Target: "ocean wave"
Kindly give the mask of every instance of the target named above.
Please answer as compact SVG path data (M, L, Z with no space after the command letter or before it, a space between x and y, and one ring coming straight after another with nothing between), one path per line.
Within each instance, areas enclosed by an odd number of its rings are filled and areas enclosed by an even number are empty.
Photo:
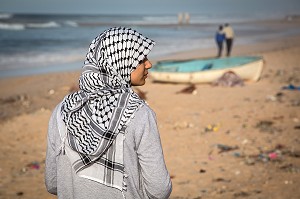
M175 15L173 16L149 16L143 17L143 22L147 24L173 24L177 23L177 16Z
M51 22L41 23L30 23L26 24L26 27L31 28L55 28L60 27L60 24L57 23L53 21L49 21Z
M12 18L13 15L11 14L4 13L0 13L0 19L7 19Z
M31 53L18 54L8 55L0 55L0 71L3 70L19 69L29 67L37 67L50 65L56 63L68 63L82 60L82 64L83 62L83 53L79 51L75 51L71 54L67 55L56 52L57 53L39 53L41 54Z
M0 29L9 30L23 30L25 29L25 25L24 24L14 23L11 24L7 23L0 23Z
M41 23L1 23L0 21L0 30L23 30L27 28L37 28L35 29L42 28L58 28L62 26L60 24L53 21L49 21L51 22Z
M165 16L145 16L140 19L134 19L122 21L122 23L126 24L141 25L174 25L178 24L178 22L177 15L169 15Z
M65 21L64 24L68 26L74 27L78 27L78 23L77 22L68 20L69 21Z

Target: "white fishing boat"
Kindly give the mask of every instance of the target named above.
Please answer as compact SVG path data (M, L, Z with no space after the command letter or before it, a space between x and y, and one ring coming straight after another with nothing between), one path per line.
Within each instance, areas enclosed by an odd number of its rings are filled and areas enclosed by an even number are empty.
M255 82L259 80L263 69L264 62L262 57L254 56L240 56L238 57L217 58L211 59L199 59L180 61L165 61L159 62L153 66L150 70L150 76L153 81L158 82L183 83L210 83L215 81L225 73L231 71L238 75L242 79L248 81L253 81Z

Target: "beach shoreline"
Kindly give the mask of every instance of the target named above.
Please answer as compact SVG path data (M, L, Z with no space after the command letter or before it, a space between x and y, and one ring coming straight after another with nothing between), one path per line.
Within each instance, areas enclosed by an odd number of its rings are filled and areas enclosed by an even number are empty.
M282 37L277 40L267 40L250 44L246 44L234 45L232 52L232 57L237 56L261 54L268 51L272 51L281 50L284 48L289 48L296 45L300 44L300 34L295 35ZM58 64L52 65L42 68L29 68L29 71L19 72L18 69L13 70L1 71L6 73L6 75L0 75L0 81L7 79L12 78L33 77L39 75L51 74L62 73L67 73L80 72L83 62L77 62L65 64ZM159 61L176 60L204 59L209 58L215 58L216 56L217 50L216 46L211 48L202 48L190 50L183 51L175 53L172 53L154 58L151 62L154 64ZM224 48L222 57L226 57L225 54L225 50Z
M83 64L86 51L91 38L87 36L81 39L81 34L90 35L97 29L101 29L104 27L92 27L88 28L80 27L73 29L63 26L63 22L57 21L58 24L62 23L61 26L50 28L48 32L47 29L26 29L17 31L1 30L6 35L13 35L17 38L10 36L2 41L4 46L0 53L0 79L28 75L43 74L53 72L67 72L75 70L80 70ZM154 62L167 59L189 59L198 58L215 57L217 53L217 48L214 39L215 30L220 25L216 23L201 23L192 24L173 24L171 27L166 24L158 27L151 27L145 28L139 24L136 28L155 40L157 44L150 55L149 58ZM285 18L278 19L260 20L241 22L231 22L236 34L232 56L243 54L253 51L251 47L248 51L248 46L254 46L258 49L267 49L268 45L263 46L266 43L282 42L288 38L297 37L300 33L300 20L294 17L289 20ZM31 38L31 35L35 35L39 32L42 33L46 31L47 34L42 34L41 38ZM63 35L67 30L75 33L67 37L57 35ZM35 41L29 44L27 43L31 40ZM157 31L157 35L152 33ZM14 46L20 46L15 49Z
M200 198L228 199L245 197L254 199L258 198L275 199L287 198L296 199L300 197L299 182L300 168L300 141L299 137L300 119L300 96L297 90L282 89L282 87L290 85L300 86L300 35L293 35L274 40L270 39L257 43L241 45L234 45L232 56L251 55L262 56L265 61L265 65L260 81L254 83L246 82L244 87L213 87L208 84L202 84L196 85L196 94L177 94L188 85L184 84L169 84L153 83L151 79L147 79L147 84L139 89L145 93L147 101L156 113L167 167L172 177L173 187L171 199ZM0 152L0 198L21 198L28 199L43 198L56 198L47 193L43 180L46 143L47 124L53 109L63 98L67 94L77 89L80 71L69 71L0 79ZM206 58L215 56L217 48L199 49L172 54L158 60Z

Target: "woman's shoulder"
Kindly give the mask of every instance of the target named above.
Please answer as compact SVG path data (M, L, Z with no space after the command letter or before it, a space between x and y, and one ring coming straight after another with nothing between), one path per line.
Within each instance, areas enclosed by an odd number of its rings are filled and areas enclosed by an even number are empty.
M61 110L62 102L59 103L54 107L50 116L48 125L56 125L60 122L62 122L60 113L61 115Z
M62 102L59 103L54 107L52 111L51 118L56 118L57 114L57 112L60 112Z
M148 104L144 103L136 112L135 117L144 117L155 116L155 112L152 110Z
M143 125L155 122L154 123L156 122L156 115L154 111L146 104L143 104L134 114L134 115L128 124L128 127L130 130L132 126L135 130L138 126L139 127L145 126Z

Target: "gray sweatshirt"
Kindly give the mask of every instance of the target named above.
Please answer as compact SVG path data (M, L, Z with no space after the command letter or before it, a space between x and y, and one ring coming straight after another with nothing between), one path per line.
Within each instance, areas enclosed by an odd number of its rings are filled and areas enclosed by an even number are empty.
M165 164L159 133L157 127L155 114L146 104L135 113L135 117L130 122L126 130L126 137L124 141L124 160L125 172L129 177L124 179L128 190L123 192L127 199L154 198L162 199L170 196L172 189L172 185L170 177ZM62 141L58 129L58 123L64 123L61 119L57 117L58 105L53 112L49 122L48 133L46 161L45 174L45 182L48 192L56 195L62 199L119 199L123 198L122 192L116 188L112 188L91 180L77 176L72 167L67 155L58 155L61 148Z

